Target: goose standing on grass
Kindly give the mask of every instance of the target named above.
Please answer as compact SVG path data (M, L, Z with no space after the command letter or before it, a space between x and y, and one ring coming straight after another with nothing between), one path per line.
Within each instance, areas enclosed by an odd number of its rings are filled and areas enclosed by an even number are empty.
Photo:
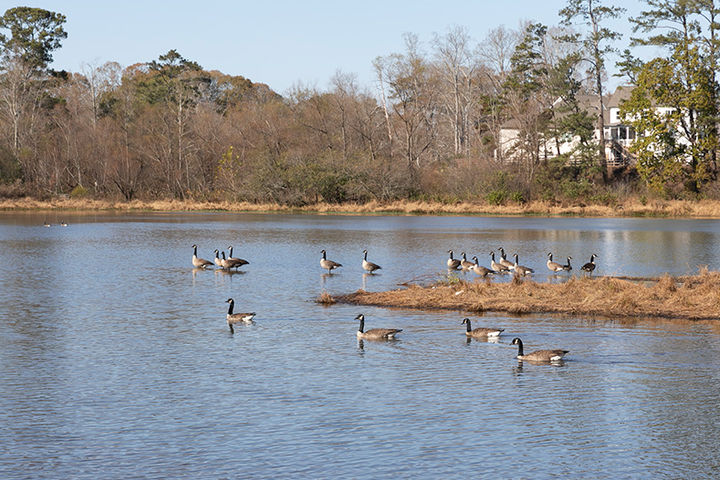
M461 323L466 325L466 336L471 337L478 338L499 337L504 330L505 329L479 327L472 330L471 323L469 318L465 318Z
M564 266L558 263L553 261L553 257L552 253L548 253L547 258L548 256L548 259L546 263L548 269L553 272L557 272L562 271L564 270Z
M214 264L206 259L200 258L197 255L197 250L198 246L195 244L191 247L193 247L193 251L192 262L193 266L197 268L201 268L205 269L206 267L211 266Z
M229 251L228 255L228 259L229 261L234 262L234 267L238 268L241 266L249 264L249 262L243 259L239 258L233 257L233 246L228 246Z
M516 358L520 360L525 360L539 362L558 362L562 360L563 356L570 352L569 351L560 349L544 350L538 350L524 355L523 348L523 344L520 338L514 338L511 343L511 345L518 345L518 354Z
M518 254L514 254L514 259L515 261L513 267L516 273L523 276L534 273L534 269L524 266L518 264Z
M466 253L462 252L461 254L462 258L461 263L460 263L463 270L467 270L471 268L474 265L473 262L468 261L466 257Z
M567 262L564 266L563 264L563 270L566 271L570 271L572 270L571 261L572 257L570 256L568 256L567 258Z
M491 253L490 251L491 263L491 269L497 273L509 272L509 268L502 265L495 261L495 254L493 250Z
M584 264L581 268L582 271L584 271L592 273L596 267L595 263L595 259L597 256L596 254L592 254L588 263Z
M256 316L255 312L247 313L233 313L235 303L233 298L229 298L225 303L229 303L228 311L226 315L226 319L231 333L234 333L233 325L237 323L244 323L249 324L254 323L252 319Z
M333 261L326 258L326 251L323 249L322 251L321 249L322 257L320 261L320 264L322 268L328 270L328 273L331 274L333 269L337 268L342 267L342 264Z
M382 268L382 267L374 263L368 261L367 259L367 255L368 253L366 249L362 251L364 255L362 263L362 268L369 273L373 274L375 270L378 270Z
M449 270L456 270L460 268L461 262L459 259L454 259L453 256L453 250L448 250L449 255L449 259L447 261L447 266Z
M514 269L514 264L508 260L507 260L505 252L502 246L499 248L500 254L500 259L499 264L500 264L506 267L510 270Z
M365 318L363 314L359 314L355 319L360 321L359 328L356 334L358 339L381 340L394 339L395 335L401 332L402 329L375 328L365 331L364 330L364 320Z
M472 271L476 274L483 277L487 277L488 274L495 274L495 271L494 271L483 266L480 266L478 260L477 256L473 256L474 263L472 267L469 269Z

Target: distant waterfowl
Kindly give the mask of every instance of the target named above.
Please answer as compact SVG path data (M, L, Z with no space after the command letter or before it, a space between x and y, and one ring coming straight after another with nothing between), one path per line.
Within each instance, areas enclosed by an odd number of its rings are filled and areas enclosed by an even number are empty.
M518 354L516 358L520 360L525 360L539 362L556 362L562 360L563 356L570 352L569 351L560 349L544 350L538 350L524 355L523 348L523 344L520 338L514 338L510 344L518 346Z
M499 249L501 257L499 262L498 263L508 268L509 270L514 269L514 264L508 260L507 260L505 252L502 246Z
M564 266L558 263L553 261L553 257L552 253L548 253L547 258L548 256L548 259L546 263L547 267L550 271L557 272L562 271L564 270Z
M518 264L518 254L514 254L514 259L515 261L513 267L516 273L523 276L534 273L534 269L524 266Z
M590 258L590 261L582 266L580 270L588 272L593 272L596 266L595 263L595 259L598 255L592 254Z
M382 267L374 263L368 261L367 259L367 255L368 253L366 249L362 251L364 255L362 263L362 268L366 271L370 273L374 273L375 270L378 270L382 268Z
M459 259L454 259L453 256L453 250L448 250L449 255L449 259L447 261L447 266L449 270L456 270L460 268L461 262Z
M467 260L465 251L461 253L462 259L460 264L463 270L467 270L471 268L474 265L473 262Z
M243 259L239 258L233 257L233 246L228 246L229 251L228 254L228 260L232 262L234 262L234 265L237 269L241 266L249 264L249 262Z
M571 261L572 257L570 256L568 256L567 258L567 262L564 266L563 264L563 270L566 271L570 271L572 270Z
M255 312L247 313L233 313L235 303L233 298L229 298L225 303L229 303L228 311L226 315L226 319L231 333L234 333L233 325L237 323L246 323L248 324L253 323L253 319L256 315Z
M509 271L508 267L506 267L502 265L495 261L495 255L494 251L490 252L491 262L491 269L494 271L499 273L503 272L507 272Z
M328 270L328 273L332 273L332 270L336 268L342 267L342 264L333 261L326 258L326 251L323 249L322 251L321 249L322 257L320 261L320 264L322 268Z
M193 266L197 267L198 268L203 268L203 269L207 267L213 265L213 263L205 259L197 257L197 248L198 248L196 244L195 244L191 247L193 247L193 251L192 262Z
M477 256L473 256L474 263L472 267L469 269L472 271L476 274L480 276L485 277L489 274L495 274L495 271L492 270L480 265L479 264Z
M461 323L466 325L466 336L478 338L497 337L504 331L504 329L490 328L478 327L472 330L470 318L466 318Z
M45 227L51 227L51 224L49 222L45 221L43 225Z
M359 314L355 319L360 321L359 328L356 334L358 339L374 339L379 340L394 339L395 335L401 332L403 329L375 328L365 331L364 330L364 320L365 318L363 314Z
M65 221L61 221L60 226L63 227L67 227L68 225Z

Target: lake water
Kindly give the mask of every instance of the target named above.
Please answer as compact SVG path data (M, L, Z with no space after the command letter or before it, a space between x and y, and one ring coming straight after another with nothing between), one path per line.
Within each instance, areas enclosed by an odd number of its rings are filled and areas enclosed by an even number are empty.
M489 250L503 246L509 254L519 251L521 263L538 269L537 281L560 281L545 272L545 254L552 251L559 262L572 255L576 269L596 252L599 274L640 276L695 273L699 264L718 269L720 221L712 220L346 216L234 214L36 215L0 214L0 478L510 478L717 478L720 474L720 329L715 322L671 322L649 319L615 320L535 315L489 314L471 317L474 325L506 328L498 344L465 340L462 312L426 312L313 303L319 294L388 289L408 280L431 281L443 273L448 249L479 256L487 266ZM235 255L251 261L239 274L193 270L190 262L195 242L202 257L211 258L213 249L235 245ZM521 336L527 349L563 348L571 351L562 366L519 364L510 340ZM366 314L366 327L402 327L398 342L357 342L357 313ZM236 311L257 311L256 323L229 331L224 320L228 296L236 299ZM322 248L345 266L329 277L318 265ZM364 276L360 266L364 247L371 260L383 266L378 275ZM43 228L43 220L71 225Z

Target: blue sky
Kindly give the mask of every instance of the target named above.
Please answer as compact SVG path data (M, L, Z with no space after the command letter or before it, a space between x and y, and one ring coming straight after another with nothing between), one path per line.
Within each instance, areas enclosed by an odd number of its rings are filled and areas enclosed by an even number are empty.
M525 19L552 25L559 23L558 12L566 2L556 0L474 1L438 0L345 2L325 0L281 1L192 2L183 0L139 1L42 0L33 2L0 5L0 12L17 5L24 4L63 13L67 18L66 28L68 35L61 49L54 54L54 68L80 72L82 64L115 61L124 66L153 59L173 48L186 58L196 61L206 69L246 77L256 82L263 82L281 94L298 82L324 89L337 70L357 74L360 85L373 86L372 60L376 57L404 50L402 33L413 32L427 45L435 32L442 34L455 25L465 26L475 41L481 41L490 30L500 25L515 29ZM632 14L638 10L637 3L623 2L632 6ZM621 29L629 32L629 27L621 25Z

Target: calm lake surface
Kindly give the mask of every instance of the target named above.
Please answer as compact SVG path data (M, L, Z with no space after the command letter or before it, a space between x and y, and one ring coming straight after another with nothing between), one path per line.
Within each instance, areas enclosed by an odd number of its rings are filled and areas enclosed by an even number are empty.
M38 215L5 213L0 218L0 478L501 478L716 478L720 477L720 329L717 324L634 319L627 321L535 315L489 314L471 317L474 325L506 328L498 343L465 341L462 312L425 312L314 303L319 294L388 289L408 280L431 281L443 273L448 249L477 256L487 266L491 248L520 253L520 263L537 269L537 281L563 281L546 273L545 256L550 250L561 263L571 254L576 271L596 252L599 274L644 276L695 273L700 264L719 269L720 222L716 220L348 216L234 214ZM193 270L190 262L195 242L201 257L211 259L215 248L235 247L234 255L251 261L239 274ZM527 349L563 348L571 351L563 366L519 364L511 339L521 336ZM366 327L402 327L398 342L357 342L357 313L366 314ZM225 322L228 296L236 299L236 311L257 311L256 323L230 333ZM329 277L318 265L322 248L344 267ZM360 264L364 247L369 250L369 259L383 266L378 275L364 276Z

